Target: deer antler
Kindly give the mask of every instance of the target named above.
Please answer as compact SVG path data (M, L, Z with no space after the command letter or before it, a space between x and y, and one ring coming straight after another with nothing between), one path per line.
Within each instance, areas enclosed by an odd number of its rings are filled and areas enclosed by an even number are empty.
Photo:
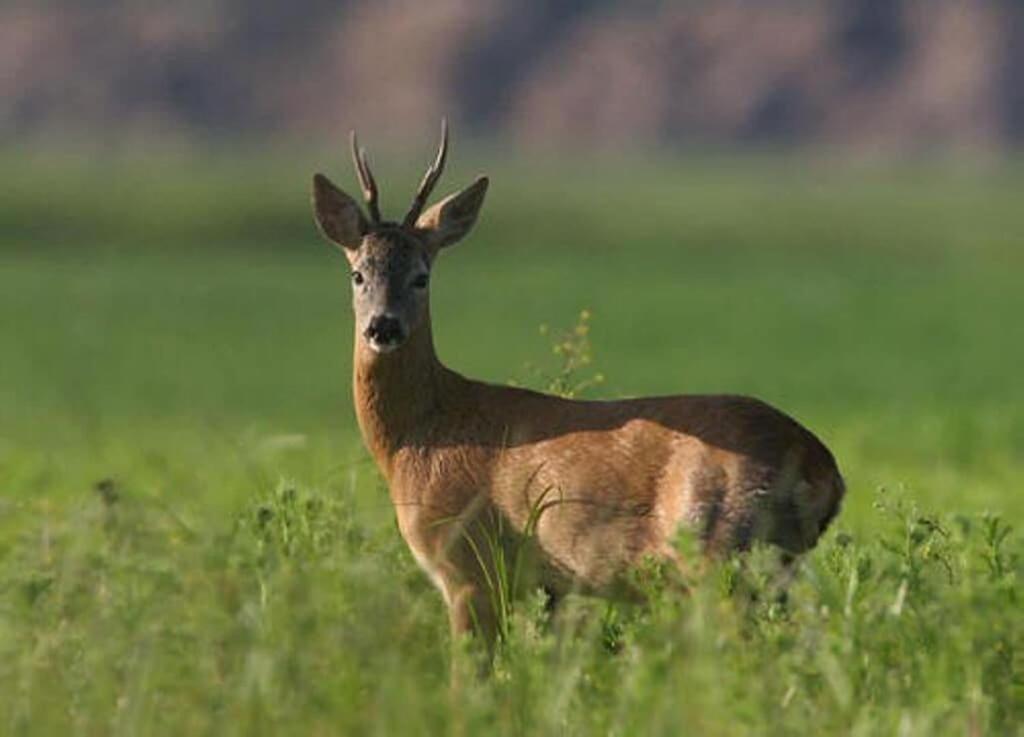
M448 146L448 129L447 118L443 117L441 123L441 139L435 159L426 172L419 186L410 209L403 220L403 226L408 228L414 226L422 211L427 199L430 195L443 171L446 159Z
M378 190L375 180L368 164L366 150L359 147L356 132L351 130L351 149L353 161L357 173L364 198L366 202L370 217L373 223L380 223L380 214L378 200Z

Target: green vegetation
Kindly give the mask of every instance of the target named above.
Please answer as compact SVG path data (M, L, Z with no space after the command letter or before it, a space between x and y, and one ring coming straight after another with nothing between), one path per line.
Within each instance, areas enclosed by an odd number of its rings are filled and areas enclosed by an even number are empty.
M444 607L399 540L386 493L359 442L349 399L351 331L344 263L313 231L306 193L312 158L302 152L256 159L220 154L127 161L0 155L11 188L0 209L0 734L701 734L1024 734L1024 494L1024 339L1022 170L911 166L869 171L805 160L670 159L664 162L568 162L543 168L492 160L495 183L476 234L444 255L432 286L438 351L453 367L482 378L572 389L599 372L605 381L582 387L595 396L728 390L756 394L796 415L833 447L850 487L846 507L782 600L764 552L710 570L685 598L652 589L651 605L639 609L580 599L550 622L538 596L513 607L493 679L448 691L449 650ZM594 363L571 344L555 356L539 325L566 326L587 308ZM398 207L415 178L383 167L385 206ZM452 189L473 173L463 168L445 179Z

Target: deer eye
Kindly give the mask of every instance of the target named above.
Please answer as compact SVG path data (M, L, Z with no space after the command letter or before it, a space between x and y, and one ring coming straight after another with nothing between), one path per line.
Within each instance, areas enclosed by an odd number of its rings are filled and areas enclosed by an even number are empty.
M428 274L424 273L418 276L413 280L412 285L414 288L421 289L426 288L428 284L429 279Z
M356 286L362 285L364 282L364 278L360 271L355 271L351 274L353 282Z

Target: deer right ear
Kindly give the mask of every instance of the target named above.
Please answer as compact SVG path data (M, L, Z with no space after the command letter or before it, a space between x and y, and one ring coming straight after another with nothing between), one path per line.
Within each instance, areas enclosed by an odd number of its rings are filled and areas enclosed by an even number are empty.
M317 173L313 179L313 202L316 221L322 233L331 241L348 251L357 250L368 230L368 223L356 201L334 185L325 175Z

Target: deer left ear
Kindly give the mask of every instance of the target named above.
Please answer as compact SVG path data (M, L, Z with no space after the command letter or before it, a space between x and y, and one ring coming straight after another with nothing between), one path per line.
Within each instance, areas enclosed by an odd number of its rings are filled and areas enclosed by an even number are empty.
M324 174L315 174L313 181L313 202L316 221L321 231L327 238L347 251L354 251L358 249L368 229L368 223L359 206L351 197L338 188Z
M467 235L475 223L482 207L489 182L488 177L480 177L472 184L460 192L451 195L431 207L417 219L415 227L424 234L431 248L436 251L446 246L453 244Z

